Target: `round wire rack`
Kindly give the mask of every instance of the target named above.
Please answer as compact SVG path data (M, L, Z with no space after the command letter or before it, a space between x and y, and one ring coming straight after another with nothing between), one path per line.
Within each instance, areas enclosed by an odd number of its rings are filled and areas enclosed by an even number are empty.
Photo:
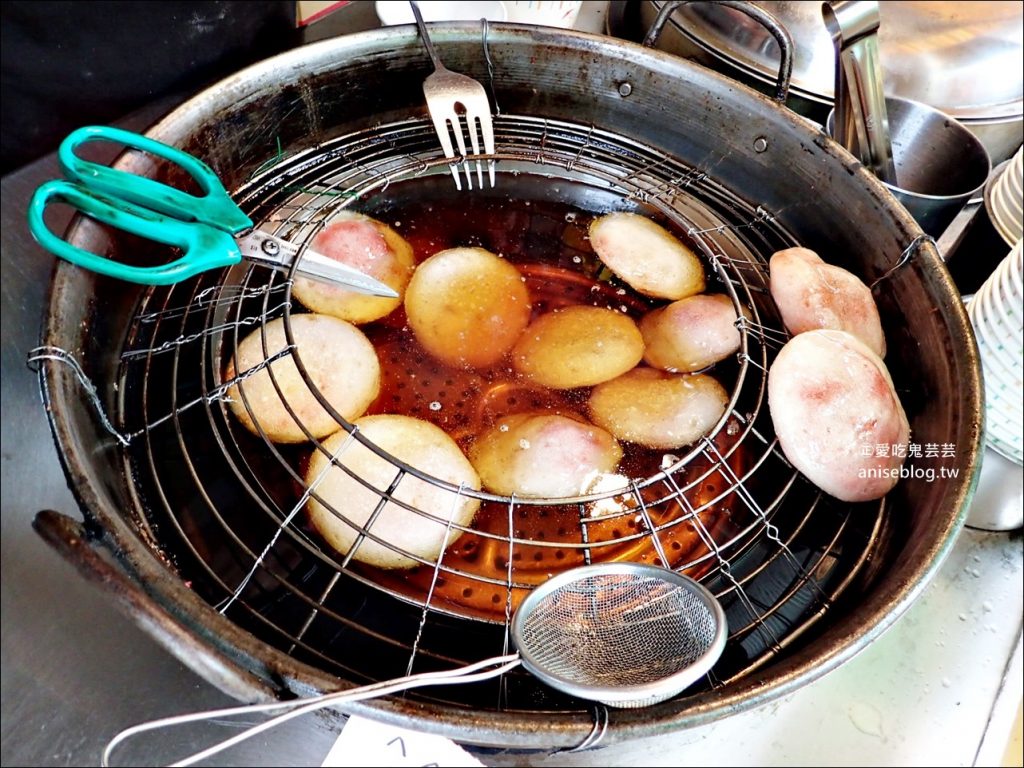
M121 356L115 424L123 437L125 469L143 533L195 592L241 627L296 658L358 684L466 664L509 650L509 623L517 605L538 583L578 565L618 560L660 564L700 580L722 603L730 629L726 650L712 671L684 695L724 685L758 667L793 643L835 602L868 560L881 528L885 504L845 505L817 491L787 463L776 441L766 407L767 369L787 337L767 289L767 257L797 242L772 216L714 181L714 168L693 168L636 141L591 126L504 114L495 119L498 179L495 188L455 191L430 122L419 118L352 133L312 150L273 158L234 196L262 230L306 244L341 210L354 209L392 225L415 246L418 261L447 246L477 245L508 257L524 275L536 312L576 303L610 306L637 317L654 305L604 273L585 238L588 221L610 210L634 210L664 223L704 259L710 292L724 293L749 314L740 319L740 352L711 371L731 393L727 412L707 436L681 452L627 450L628 487L559 499L505 497L444 482L387 454L336 413L314 384L292 334L290 319L304 309L291 297L291 276L246 264L144 292ZM540 407L580 408L578 400L522 386L498 373L447 368L418 347L399 310L364 330L376 347L382 370L382 391L368 413L403 413L435 423L463 445L494 414ZM320 402L350 434L334 452L312 437L302 445L275 444L259 427L252 434L230 414L226 401L233 384L246 406L244 379L276 361L290 356ZM394 547L374 530L376 515L387 502L460 533L436 560L401 551L416 567L390 571L364 564L353 556L364 541ZM526 673L511 672L494 681L407 694L487 710L590 709L590 704L551 690ZM362 526L343 505L327 503L303 472L315 450L374 492L379 503ZM455 500L468 495L481 501L476 518L464 526L395 499L394 490L414 478L437 485ZM315 499L357 534L347 554L334 551L305 517L308 500ZM386 487L375 487L348 466L345 452L358 442L392 464L395 473ZM227 379L225 373L243 337L263 332L265 360ZM265 325L282 317L288 346L273 350L266 344ZM460 161L471 183L475 161Z

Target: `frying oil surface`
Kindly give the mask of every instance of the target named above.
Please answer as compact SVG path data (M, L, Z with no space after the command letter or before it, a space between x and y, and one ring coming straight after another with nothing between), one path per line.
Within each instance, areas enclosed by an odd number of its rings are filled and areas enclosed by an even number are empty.
M412 246L418 263L441 250L458 247L480 247L499 255L518 268L528 288L532 306L531 321L552 310L575 306L599 307L620 312L637 321L652 308L666 302L645 298L610 276L589 245L587 231L595 215L558 200L520 200L507 196L470 195L401 199L401 192L391 209L369 213L395 228ZM471 369L448 366L432 357L416 340L402 306L382 320L361 327L379 352L383 379L380 397L370 406L369 413L401 413L430 421L450 434L465 449L500 416L527 411L557 413L588 420L586 403L592 388L557 390L531 383L515 371L508 356L488 367ZM665 453L627 444L619 473L640 480L660 471ZM719 377L728 389L734 374L725 364Z
M442 556L444 570L435 581L433 569L423 566L407 571L390 571L352 563L379 584L419 601L428 593L458 613L499 620L530 588L555 573L589 562L620 559L662 563L662 552L672 568L698 562L705 553L699 534L678 501L664 501L673 491L658 485L593 504L524 505L485 501L473 522L473 530L461 536ZM513 182L493 191L457 195L423 181L406 189L395 184L381 208L361 207L361 211L393 227L413 248L417 264L441 250L475 246L497 254L519 269L531 297L531 321L552 310L575 306L599 307L622 313L637 321L648 311L667 302L644 297L613 278L591 249L586 232L595 215L567 201L581 199L577 189L566 195L555 185L548 199L521 199ZM476 369L447 365L422 348L411 328L402 305L381 320L360 326L376 349L381 364L382 387L368 414L403 414L431 422L451 436L464 451L503 416L524 412L561 414L587 421L590 387L561 390L536 385L515 372L508 355L493 365ZM624 453L617 474L640 483L675 462L673 453L623 442ZM715 496L722 482L712 477L694 488L691 503L698 507ZM736 369L724 362L712 372L730 390ZM727 523L728 516L712 510L702 516L709 531ZM700 458L686 469L687 478L709 474L709 464ZM599 214L620 203L611 198L588 201ZM666 526L655 543L650 527Z

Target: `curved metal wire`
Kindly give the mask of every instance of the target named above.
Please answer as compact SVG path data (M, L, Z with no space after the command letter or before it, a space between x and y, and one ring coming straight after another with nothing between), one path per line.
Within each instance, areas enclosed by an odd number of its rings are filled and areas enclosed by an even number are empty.
M500 189L533 188L568 207L584 218L612 205L662 218L704 258L713 287L750 313L739 322L743 345L722 376L731 387L728 411L707 437L684 451L646 459L650 470L622 489L558 499L509 498L440 481L384 452L342 418L312 383L289 321L298 310L289 278L248 265L147 292L122 351L118 428L134 438L125 449L126 469L138 504L140 529L202 597L238 623L287 653L358 683L468 663L509 649L508 622L521 597L555 571L612 558L660 563L701 579L725 606L731 633L726 653L702 687L726 685L763 664L821 617L859 573L878 535L883 505L841 506L808 485L781 456L766 410L766 370L787 336L767 292L767 257L797 242L772 214L715 182L712 157L705 168L689 167L654 147L591 126L504 114L495 119ZM263 229L307 244L344 208L407 219L399 204L410 190L445 182L449 167L426 120L416 119L353 133L275 164L237 193L238 200ZM303 469L311 451L319 451L380 500L463 534L435 560L400 550L419 565L408 572L383 571L333 551L304 519L305 501L315 498L363 541L393 547L370 523L360 525L307 484ZM262 334L265 369L297 422L271 363L289 356L323 406L352 436L336 453L312 437L302 446L275 444L258 424L251 434L229 414L224 398L233 381L224 380L224 368L248 333ZM526 675L510 673L497 682L415 694L461 705L528 712L557 708L587 712L587 705L548 690ZM460 525L396 498L396 490L412 479L433 483L453 495L479 498L483 508L472 525ZM395 474L385 487L374 487L347 464L347 449L357 443L393 465ZM288 345L283 351L269 348L265 323L283 317ZM244 381L235 394L247 409Z

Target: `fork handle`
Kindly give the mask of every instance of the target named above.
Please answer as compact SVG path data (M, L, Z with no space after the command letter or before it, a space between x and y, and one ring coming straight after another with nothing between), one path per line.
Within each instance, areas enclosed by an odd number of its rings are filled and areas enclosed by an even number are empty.
M430 38L423 18L417 2L414 0L409 0L409 4L412 10L418 28L419 34L432 61L435 70L446 70L437 54Z

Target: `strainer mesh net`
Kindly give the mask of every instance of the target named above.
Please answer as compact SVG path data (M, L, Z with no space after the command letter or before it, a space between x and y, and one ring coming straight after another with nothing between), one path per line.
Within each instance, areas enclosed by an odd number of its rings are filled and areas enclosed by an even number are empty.
M532 664L554 677L577 684L618 689L662 680L688 667L702 657L713 644L718 626L715 616L701 597L681 584L669 583L662 579L632 574L600 574L569 582L531 606L521 625L517 645Z

